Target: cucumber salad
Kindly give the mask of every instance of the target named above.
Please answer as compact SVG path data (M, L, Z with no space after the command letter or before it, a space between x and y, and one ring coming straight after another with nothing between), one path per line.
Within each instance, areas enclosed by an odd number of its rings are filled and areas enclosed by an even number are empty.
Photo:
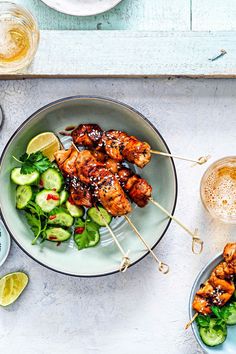
M231 301L222 307L216 306L211 306L212 315L203 315L199 314L196 320L198 327L199 333L202 340L207 346L216 346L222 344L226 340L227 336L227 326L231 326L236 325L236 291L232 297Z
M15 158L20 165L19 167L15 167L11 172L11 180L16 186L16 208L22 212L34 235L32 244L41 243L45 241L60 243L68 240L72 237L79 250L90 247L96 246L100 240L100 228L105 226L111 222L112 218L105 209L100 206L92 207L88 209L75 205L67 190L66 184L63 176L55 163L51 162L41 151L30 154L25 154L18 159Z

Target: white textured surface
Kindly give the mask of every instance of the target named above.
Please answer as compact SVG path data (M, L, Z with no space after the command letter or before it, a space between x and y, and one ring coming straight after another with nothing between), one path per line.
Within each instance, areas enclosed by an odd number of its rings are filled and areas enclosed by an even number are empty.
M0 276L10 271L23 270L29 274L30 280L28 288L19 300L9 308L0 309L0 353L14 354L20 352L26 354L62 354L66 353L75 354L144 354L197 354L201 352L191 332L184 331L184 326L188 319L188 298L194 279L204 264L222 248L226 241L232 239L236 240L235 228L217 224L207 217L201 205L199 194L199 184L201 176L206 166L191 168L187 162L176 161L179 183L179 195L176 214L192 227L198 226L205 241L205 252L199 257L191 254L190 238L177 226L172 224L164 238L154 251L171 266L171 272L165 276L158 273L150 256L124 274L118 274L104 278L88 279L71 278L46 270L26 256L17 246L13 245L9 258L0 271ZM24 119L41 106L61 97L77 94L103 95L118 99L132 105L148 117L160 130L173 152L198 157L209 152L216 159L222 156L235 154L236 146L236 80L140 80L130 79L104 80L73 80L0 81L0 103L4 108L6 119L3 129L0 134L0 150L16 128Z

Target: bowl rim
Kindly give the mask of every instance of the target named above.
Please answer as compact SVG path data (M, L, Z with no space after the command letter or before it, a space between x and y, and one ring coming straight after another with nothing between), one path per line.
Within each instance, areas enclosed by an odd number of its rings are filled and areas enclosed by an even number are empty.
M0 219L0 231L3 230L5 234L6 238L5 236L5 240L7 243L7 248L4 256L0 262L0 268L3 265L8 257L11 247L11 238L9 233L5 225L5 224L1 218Z
M136 114L146 122L152 128L162 141L168 153L172 153L171 152L166 142L156 127L141 113L135 109L131 106L118 100L112 98L108 98L103 96L89 95L75 95L61 98L57 100L51 102L43 106L30 115L29 117L25 119L15 131L9 139L2 152L0 158L0 166L7 150L15 136L26 126L28 122L32 121L38 114L43 112L52 107L59 105L59 104L75 100L75 101L84 100L95 100L109 102L123 107L132 112ZM8 227L7 223L0 207L0 216L9 234L16 243L25 254L42 266L49 269L61 274L77 277L84 278L93 278L105 276L114 274L119 273L119 269L112 271L104 273L92 275L80 275L68 272L65 272L51 267L38 260L27 251L24 248L15 238ZM174 163L173 158L170 158L173 170L174 178L175 190L175 194L173 206L171 212L173 216L176 208L178 192L178 182L176 168ZM165 228L157 242L153 246L151 249L153 250L162 239L167 231L171 223L172 219L170 218ZM147 251L144 255L139 258L134 262L131 263L129 267L130 268L137 263L147 256L151 252Z
M73 12L70 10L66 11L61 8L59 8L53 4L51 4L50 0L41 0L42 2L50 8L60 13L72 16L81 17L86 17L98 15L102 14L111 10L117 6L122 0L116 0L116 2L111 6L110 4L109 7L107 9L97 12L97 11L89 13L80 13L79 11L77 12Z
M207 263L199 272L193 284L190 294L189 298L189 302L188 306L189 306L188 310L189 314L189 320L191 320L193 315L192 302L194 295L195 297L196 290L196 286L199 280L203 274L207 269L211 267L212 263L213 263L217 260L219 260L219 264L223 259L223 253L221 252L217 254L207 262ZM207 348L204 344L200 338L196 325L193 323L192 322L191 326L193 334L194 334L195 338L199 345L204 351L206 353Z

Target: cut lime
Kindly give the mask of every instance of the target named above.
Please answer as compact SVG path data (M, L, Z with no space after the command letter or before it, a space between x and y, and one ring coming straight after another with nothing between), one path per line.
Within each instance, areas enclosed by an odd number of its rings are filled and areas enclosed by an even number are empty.
M58 139L54 133L50 132L46 132L39 134L33 138L32 138L28 144L26 152L27 154L36 153L34 152L40 151L52 161L54 160L54 153L60 149L60 143Z
M7 306L13 303L20 295L28 284L28 277L25 273L19 272L15 272L17 273L12 273L8 274L2 278L0 280L0 305L3 306Z

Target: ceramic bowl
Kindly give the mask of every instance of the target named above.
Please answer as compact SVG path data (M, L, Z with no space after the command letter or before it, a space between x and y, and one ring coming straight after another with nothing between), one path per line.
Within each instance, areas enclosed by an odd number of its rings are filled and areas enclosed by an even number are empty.
M96 15L102 13L111 9L120 3L123 0L59 0L61 1L55 0L42 0L45 4L54 9L60 12L71 15L78 16L87 16Z
M63 243L58 247L53 243L48 242L35 246L31 246L32 234L22 213L15 209L15 186L10 182L9 175L12 168L16 166L16 162L11 156L19 157L25 152L28 141L37 134L46 131L51 131L57 134L68 125L76 125L87 122L99 124L104 130L115 129L123 130L130 134L137 136L141 139L149 142L153 149L169 152L167 145L155 127L143 116L131 107L113 100L95 97L70 97L52 103L42 108L36 112L21 125L13 135L5 148L1 157L0 176L0 183L5 186L0 195L0 206L3 220L8 230L18 245L31 257L43 265L59 272L77 276L98 276L118 272L121 260L121 254L114 243L107 229L103 228L102 232L101 243L96 247L79 251L75 247L73 240ZM136 171L146 178L153 187L153 197L168 210L174 214L177 196L177 181L175 168L172 159L155 155L144 169ZM161 211L150 204L144 208L133 207L131 218L135 225L152 248L159 242L165 233L170 223L170 219L165 216ZM133 264L142 259L147 253L139 239L134 234L124 218L117 218L110 224L125 250L130 251L129 256Z
M196 339L199 344L205 353L214 354L212 353L223 354L232 354L236 353L236 326L227 326L228 335L224 343L218 346L214 347L209 347L204 344L201 340L196 322L192 323L192 329ZM189 303L189 316L191 320L195 312L193 311L192 306L193 299L201 284L205 282L209 277L214 268L223 260L222 254L219 254L208 263L201 271L198 275L194 283L193 287L191 291Z

